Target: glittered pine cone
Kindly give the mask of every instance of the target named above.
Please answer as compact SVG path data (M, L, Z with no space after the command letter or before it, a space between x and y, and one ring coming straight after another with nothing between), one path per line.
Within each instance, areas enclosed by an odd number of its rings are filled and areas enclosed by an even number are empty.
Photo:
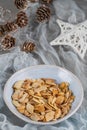
M5 24L5 28L6 32L15 31L17 28L17 24L14 22L8 22Z
M50 8L44 5L42 6L40 6L37 10L36 14L37 18L37 21L40 22L48 21L50 18L51 13Z
M44 3L49 4L53 1L51 0L40 0L40 2Z
M5 29L4 25L0 25L0 37L4 36L5 34Z
M6 35L2 41L1 44L3 50L7 50L15 46L15 41L17 40L13 37L9 35Z
M14 2L17 8L20 9L25 9L27 7L28 3L28 1L26 0L15 0Z
M33 42L29 41L25 41L22 47L22 51L24 51L28 53L29 52L31 52L35 50L35 44Z
M28 18L25 12L22 11L18 13L17 16L16 24L20 27L22 28L23 27L27 25L28 23Z

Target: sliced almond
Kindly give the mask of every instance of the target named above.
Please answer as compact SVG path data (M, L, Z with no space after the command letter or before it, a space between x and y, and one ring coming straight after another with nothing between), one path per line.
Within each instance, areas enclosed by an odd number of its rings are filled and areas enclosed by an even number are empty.
M53 111L49 111L51 112L46 113L45 117L46 121L50 121L54 119L55 112Z
M19 80L21 81L17 81L14 85L13 88L16 89L20 89L22 86L24 82L23 80Z
M22 96L23 97L18 100L20 101L18 102L23 103L26 97L28 97L28 94L26 93Z
M60 118L62 113L61 111L62 110L58 108L55 113L55 119L56 119Z
M34 82L32 85L33 88L36 88L40 86L42 84L37 83L39 82Z
M32 100L37 103L41 103L40 102L38 99L34 98Z
M62 104L64 100L64 96L58 96L56 100L57 105L58 104Z
M22 98L24 91L20 91L18 94L18 98Z
M53 105L56 101L56 97L54 97L52 101L52 103Z
M21 105L18 101L14 100L12 102L16 107L20 107L20 105Z
M45 108L49 110L52 110L53 109L50 105L46 103L45 105L44 103Z
M52 104L53 98L53 96L49 96L48 100L48 104Z
M33 113L30 117L32 120L37 121L41 120L40 117L40 115L35 113Z
M45 110L45 108L43 104L39 104L35 106L35 110L39 112L44 112Z
M17 107L17 109L20 113L24 114L24 111L26 110L22 109L18 109Z
M18 100L19 96L20 90L17 90L13 93L12 98L14 100Z
M34 111L34 106L29 103L27 103L26 108L27 111L32 114Z
M24 115L30 117L31 115L25 108Z
M42 91L46 91L47 89L46 85L43 85L41 86L36 89L34 89L34 92L38 93Z
M31 89L29 90L28 91L29 96L30 95L34 95L34 91Z

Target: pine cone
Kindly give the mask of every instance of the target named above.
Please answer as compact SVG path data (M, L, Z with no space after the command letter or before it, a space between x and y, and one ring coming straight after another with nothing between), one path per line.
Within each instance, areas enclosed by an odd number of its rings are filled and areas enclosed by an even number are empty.
M24 51L28 53L29 52L31 52L35 50L35 44L33 42L29 41L30 42L25 41L22 47L22 51Z
M44 6L40 6L37 10L36 14L37 16L37 20L38 22L42 22L46 21L50 19L51 12L49 8L50 7Z
M43 3L50 4L52 1L53 0L39 0Z
M17 24L14 22L7 22L5 25L6 31L8 32L13 31L17 29Z
M0 25L0 37L4 36L5 34L5 29L4 25Z
M3 39L1 43L3 50L6 50L12 48L14 45L15 47L15 40L17 40L13 37L9 35L6 35L4 39Z
M17 8L20 9L25 9L27 7L28 3L28 1L26 0L15 0L15 2L14 2Z
M16 24L20 27L22 28L23 27L27 25L28 23L28 18L25 12L22 11L18 13L17 16Z

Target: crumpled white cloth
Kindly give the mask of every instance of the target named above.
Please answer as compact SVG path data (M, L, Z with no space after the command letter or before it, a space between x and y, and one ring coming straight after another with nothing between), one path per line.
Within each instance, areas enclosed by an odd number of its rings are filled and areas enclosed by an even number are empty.
M55 12L59 11L58 12L58 14L51 17L51 21L47 24L38 25L37 27L32 26L32 21L31 24L31 29L29 33L28 29L23 29L20 35L26 37L26 36L22 34L27 34L27 38L30 37L36 41L38 43L36 44L37 50L33 53L35 54L26 54L25 52L21 52L19 48L20 47L16 47L9 52L4 54L0 54L0 130L18 130L16 129L23 130L71 130L87 130L87 53L83 62L73 51L70 47L62 46L53 48L49 43L48 45L48 41L55 39L55 38L60 32L58 25L55 23L56 17L56 16L61 18L72 23L76 23L85 19L85 15L82 10L78 7L77 7L75 3L71 0L66 0L67 4L64 4L64 0L55 0L55 2L59 2L58 3L59 9L58 11L55 3ZM59 65L71 71L78 76L78 77L81 81L83 85L85 96L84 94L84 99L83 103L79 109L73 116L66 120L60 123L53 126L38 126L29 124L21 120L11 113L10 111L5 104L3 100L3 92L4 86L9 77L16 71L22 68L27 67L32 65L36 65L37 64L52 64ZM0 2L2 1L4 0L0 0ZM75 5L76 6L73 6L71 5ZM23 37L22 38L21 40L23 40Z

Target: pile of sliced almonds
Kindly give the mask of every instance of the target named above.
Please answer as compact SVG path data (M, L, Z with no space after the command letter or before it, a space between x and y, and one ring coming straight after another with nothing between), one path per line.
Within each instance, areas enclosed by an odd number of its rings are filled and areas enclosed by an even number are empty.
M73 102L75 97L72 92L69 88L69 83L65 82L60 83L62 84L57 84L55 80L54 79L50 79L42 78L40 79L29 79L18 81L15 83L13 87L14 91L12 95L12 102L19 112L23 114L31 119L35 121L39 121L46 122L56 120L63 117L67 114L68 114L69 110L71 109L72 103Z

